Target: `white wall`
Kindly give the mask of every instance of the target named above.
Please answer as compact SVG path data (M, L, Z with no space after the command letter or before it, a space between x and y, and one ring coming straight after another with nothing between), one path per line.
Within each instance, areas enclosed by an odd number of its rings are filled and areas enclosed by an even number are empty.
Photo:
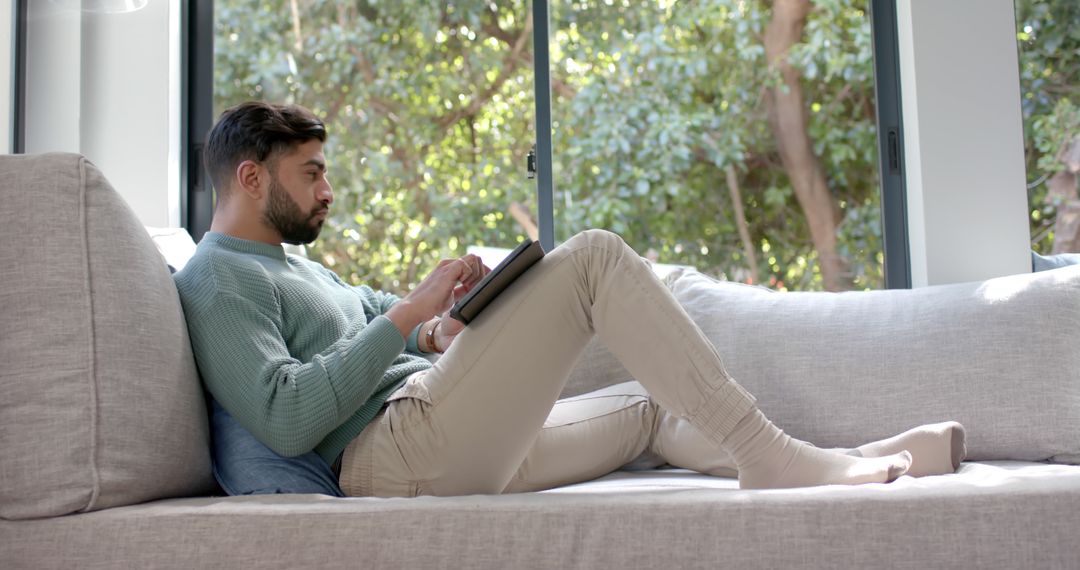
M77 9L65 8L49 2L28 2L27 26L25 152L32 153L55 151L78 152L82 150L80 142L81 48L81 12Z
M79 0L60 2L31 2L28 17L26 153L65 151L82 153L98 166L146 226L178 226L180 215L179 163L180 125L179 0L152 0L142 9L129 13L105 13L81 9Z
M14 63L13 61L15 32L14 23L14 0L0 0L0 154L10 153L13 149L14 85Z
M1002 275L1031 271L1018 60L1013 0L899 0L897 8L900 57L912 281L912 286L979 280Z

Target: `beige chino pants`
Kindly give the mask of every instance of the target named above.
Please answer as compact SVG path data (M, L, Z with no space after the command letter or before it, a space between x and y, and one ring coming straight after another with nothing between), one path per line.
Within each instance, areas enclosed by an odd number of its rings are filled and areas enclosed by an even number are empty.
M708 473L731 475L730 461L719 445L738 421L753 408L754 398L728 376L715 349L646 264L622 239L608 231L591 230L578 234L548 254L496 300L460 334L432 369L410 376L375 420L345 448L339 481L345 494L356 496L396 496L488 494L538 490L595 478L635 461L650 459ZM637 380L565 400L556 401L574 365L595 333Z

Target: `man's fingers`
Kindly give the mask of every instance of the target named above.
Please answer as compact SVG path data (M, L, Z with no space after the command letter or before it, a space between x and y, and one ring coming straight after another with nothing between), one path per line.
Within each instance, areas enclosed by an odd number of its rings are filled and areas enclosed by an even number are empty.
M483 265L478 255L473 254L469 254L458 259L464 266L458 281L464 284L475 284L483 275Z
M444 259L439 261L437 265L437 269L442 269L452 274L455 279L460 280L465 279L471 272L471 270L466 262L461 258L455 259Z
M438 262L437 267L451 273L456 281L469 289L485 277L491 271L483 263L479 256L472 254L467 255L456 259L444 259ZM455 267L447 267L452 265Z

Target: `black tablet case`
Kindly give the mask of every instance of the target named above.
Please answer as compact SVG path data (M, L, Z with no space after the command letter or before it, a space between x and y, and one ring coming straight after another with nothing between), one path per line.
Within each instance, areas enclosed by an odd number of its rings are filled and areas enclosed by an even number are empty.
M518 277L544 256L544 252L539 242L527 238L520 244L496 267L468 293L454 305L450 312L450 316L466 324L470 323L480 312Z

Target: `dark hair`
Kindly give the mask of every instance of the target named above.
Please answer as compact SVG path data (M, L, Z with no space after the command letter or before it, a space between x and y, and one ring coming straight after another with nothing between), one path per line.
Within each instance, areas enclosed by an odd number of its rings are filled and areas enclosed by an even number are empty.
M230 181L238 165L245 160L272 161L281 153L290 149L295 145L314 139L325 142L327 133L324 124L310 111L298 105L279 105L256 101L250 101L232 107L224 111L207 137L203 158L212 183L218 194L219 201L225 198L229 190Z

